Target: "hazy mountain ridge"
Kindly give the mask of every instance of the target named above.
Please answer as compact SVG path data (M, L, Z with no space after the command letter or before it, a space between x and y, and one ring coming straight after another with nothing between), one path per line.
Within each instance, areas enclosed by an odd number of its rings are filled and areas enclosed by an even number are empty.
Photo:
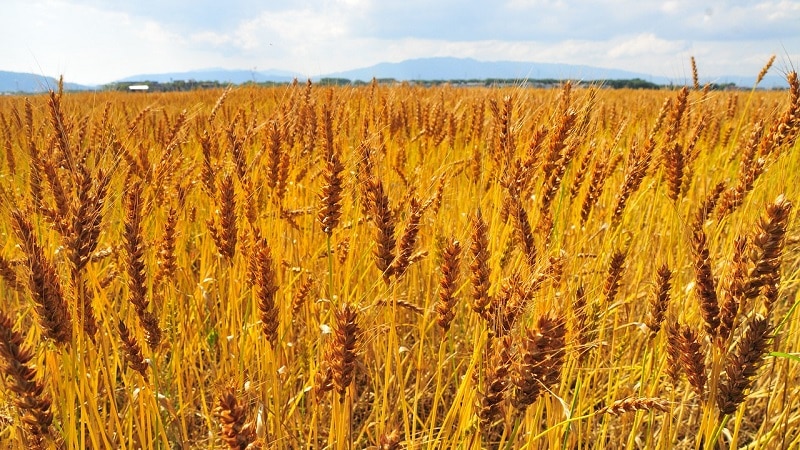
M148 81L162 83L166 83L178 80L215 81L222 83L241 84L249 82L290 82L295 78L304 78L301 74L288 71L274 70L265 71L247 70L231 70L219 68L205 69L191 71L154 74L145 74L135 75L118 80L118 82L143 82Z
M411 59L395 63L381 63L368 67L328 74L321 78L345 78L353 80L369 81L373 78L393 78L397 80L473 80L496 79L531 80L554 79L567 79L591 81L598 80L607 80L640 79L660 85L681 85L692 82L689 76L685 79L671 78L623 70L595 67L596 66L550 63L507 61L480 61L470 58L439 57ZM700 77L701 84L710 83L723 84L732 82L741 87L751 87L755 82L757 73L752 76L740 76ZM783 75L767 75L759 86L763 88L788 87Z
M389 78L397 80L477 80L494 79L535 80L548 79L603 80L640 79L662 85L691 83L690 79L673 79L636 72L582 65L510 61L479 61L471 58L436 57L412 59L393 63L386 62L367 67L309 77L295 72L280 70L233 70L216 68L179 72L134 75L115 81L127 83L145 81L164 83L181 80L188 81L216 81L221 83L240 84L250 82L290 82L295 78L302 81L310 77L314 82L324 78L344 78L352 80L368 81L373 78ZM23 92L28 93L45 92L58 84L55 78L32 74L0 71L0 92ZM701 78L701 83L710 82L720 84L733 83L741 87L751 87L757 77L753 76L726 76ZM760 84L761 88L787 87L784 75L774 74L766 77ZM72 83L65 83L65 90L89 90L98 88Z
M57 88L58 80L52 77L28 73L4 71L0 71L0 92L42 93ZM64 82L64 89L68 91L79 91L96 89L94 87L74 83Z
M439 57L412 59L394 63L382 63L368 67L326 75L326 77L338 77L366 81L372 78L393 78L399 80L474 80L495 78L506 79L584 79L588 80L607 79L628 79L639 78L661 84L669 81L665 79L658 79L646 74L581 65L507 61L480 61L470 58Z

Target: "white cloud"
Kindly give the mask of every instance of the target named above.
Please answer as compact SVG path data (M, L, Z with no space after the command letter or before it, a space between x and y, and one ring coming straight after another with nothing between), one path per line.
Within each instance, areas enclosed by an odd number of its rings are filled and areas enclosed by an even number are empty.
M661 4L660 10L668 14L674 14L679 12L683 9L680 1L670 0L671 1L666 1Z
M102 83L139 73L180 71L211 67L275 69L293 70L311 76L391 61L430 56L471 57L482 60L505 60L572 63L622 69L673 77L686 76L689 56L696 55L701 75L756 74L770 54L787 55L787 64L800 61L800 36L796 30L800 17L800 2L784 0L672 0L659 4L629 0L512 0L487 6L486 2L449 0L411 0L390 3L380 0L298 0L278 4L253 0L233 0L206 12L212 0L195 0L202 10L187 11L186 16L174 17L189 0L164 4L170 15L161 15L156 0L141 0L148 7L124 0L3 0L0 28L0 69L50 74L64 73L69 82Z
M141 24L139 29L137 24L136 36L149 43L157 45L179 45L184 42L184 38L177 34L169 31L156 22L148 20Z
M342 38L348 34L347 19L340 13L335 12L327 13L307 9L276 12L263 12L255 19L245 22L238 27L235 34L240 45L247 49L257 48L267 42L289 42L293 43L312 42L323 42L327 40Z
M510 0L506 2L506 7L512 9L521 10L533 8L554 7L561 7L565 6L565 2L562 0Z
M686 49L686 44L682 41L670 41L662 39L651 33L646 33L628 38L623 38L621 42L615 44L606 52L611 59L638 57L646 55L657 55L672 54Z
M209 31L205 31L203 32L195 33L190 36L189 40L193 43L200 45L210 45L216 47L221 47L232 43L233 39L230 35Z

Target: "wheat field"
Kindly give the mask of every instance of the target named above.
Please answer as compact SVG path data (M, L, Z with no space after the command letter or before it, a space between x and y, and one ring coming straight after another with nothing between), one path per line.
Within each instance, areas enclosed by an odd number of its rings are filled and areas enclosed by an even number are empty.
M431 449L658 449L797 448L800 444L800 325L797 314L800 237L794 205L800 198L800 83L790 71L788 91L715 91L698 85L651 91L616 90L568 82L559 88L419 86L405 83L333 88L311 84L156 94L54 92L36 97L0 97L0 296L0 446L4 448Z

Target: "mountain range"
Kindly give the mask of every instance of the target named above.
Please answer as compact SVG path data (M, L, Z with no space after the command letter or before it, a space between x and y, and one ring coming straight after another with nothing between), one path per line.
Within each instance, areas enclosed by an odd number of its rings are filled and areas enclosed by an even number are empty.
M0 93L11 93L15 92L26 93L41 93L57 89L58 80L52 77L28 73L0 71ZM64 89L68 91L78 91L95 89L94 87L82 85L74 83L64 82Z
M369 81L373 78L389 78L399 80L474 80L497 79L531 80L542 79L611 80L636 78L662 85L674 84L681 85L691 81L686 79L673 79L635 72L581 65L509 61L480 61L469 58L436 57L413 59L392 63L382 63L363 68L310 77L314 82L324 78L343 78L351 80ZM309 78L303 74L281 70L258 71L254 70L233 70L215 68L194 71L135 75L121 79L116 82L154 82L165 83L178 80L215 81L222 83L241 84L247 82L290 82L295 78L302 80ZM54 78L40 75L0 71L0 92L20 92L29 93L44 92L58 84ZM724 76L700 80L702 84L709 82L720 84L733 83L741 87L751 87L755 81L755 75L750 77L734 76ZM767 75L759 86L765 88L786 87L786 80L781 75ZM90 90L103 87L65 83L65 90Z
M638 78L662 84L669 81L665 79L657 79L647 74L581 65L506 61L486 62L468 58L439 57L412 59L396 63L382 63L364 68L330 74L325 77L367 81L375 78L393 78L399 80L444 80L525 79L581 79L588 80L611 79L629 79Z
M146 81L162 83L171 82L177 80L216 81L222 83L241 84L249 82L291 82L294 78L303 79L304 77L300 74L287 71L275 70L264 71L246 70L229 70L221 68L212 68L193 71L155 74L143 74L126 77L116 82L142 82Z

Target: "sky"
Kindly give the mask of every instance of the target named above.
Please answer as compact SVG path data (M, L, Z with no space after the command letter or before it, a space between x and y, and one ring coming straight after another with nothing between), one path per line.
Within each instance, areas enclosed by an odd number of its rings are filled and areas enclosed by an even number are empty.
M286 70L310 77L388 62L435 56L468 57L484 61L521 61L591 65L681 79L691 78L690 57L695 56L701 79L723 75L755 76L773 53L777 58L772 71L784 73L800 65L800 0L494 0L121 0L0 0L0 70L55 76L63 74L66 81L87 84L101 84L138 74L174 72L213 68L266 71Z

